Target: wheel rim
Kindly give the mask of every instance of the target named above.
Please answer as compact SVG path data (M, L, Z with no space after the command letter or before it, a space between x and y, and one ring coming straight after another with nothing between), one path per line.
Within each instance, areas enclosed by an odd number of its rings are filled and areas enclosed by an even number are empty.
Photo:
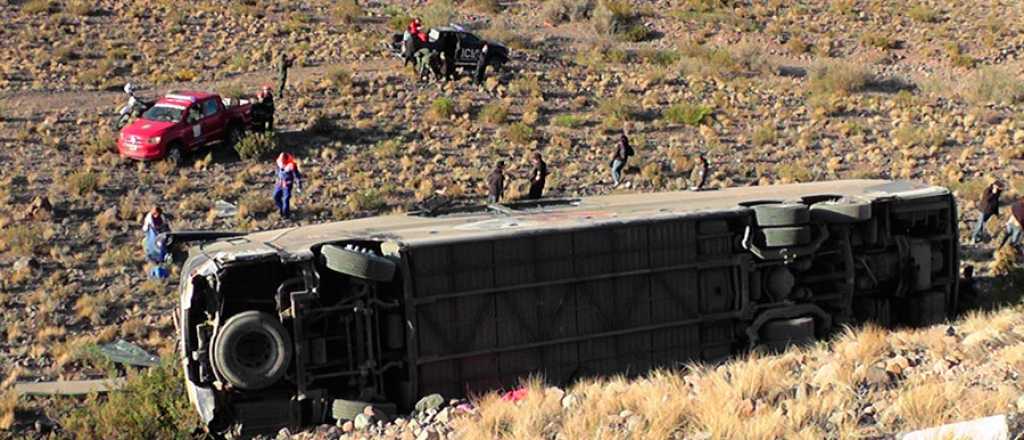
M271 340L266 334L254 332L242 336L235 345L233 352L235 359L239 365L245 368L255 370L264 370L268 364L273 361L273 345Z

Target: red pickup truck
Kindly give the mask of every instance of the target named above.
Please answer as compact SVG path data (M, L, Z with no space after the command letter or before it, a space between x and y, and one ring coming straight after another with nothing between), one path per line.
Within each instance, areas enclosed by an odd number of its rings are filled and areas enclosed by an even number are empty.
M243 101L227 102L216 94L203 92L187 91L170 93L160 99L138 119L122 129L118 140L118 152L122 157L140 160L153 160L165 158L175 163L181 162L182 155L208 145L219 144L234 145L252 124L252 104Z

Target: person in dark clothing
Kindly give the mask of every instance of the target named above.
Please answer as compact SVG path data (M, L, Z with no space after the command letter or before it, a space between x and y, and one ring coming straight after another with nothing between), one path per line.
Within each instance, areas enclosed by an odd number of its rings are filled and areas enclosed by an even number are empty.
M530 182L528 198L531 199L540 199L542 196L548 173L548 170L540 152L534 152L531 159L533 166L530 177Z
M282 53L278 63L278 96L283 98L287 80L288 69L293 65L294 60L284 53Z
M496 164L490 175L488 177L488 184L489 190L488 203L499 203L503 196L505 179L504 170L504 162L499 160Z
M1000 205L1000 197L1004 188L1000 181L996 181L989 185L983 193L979 202L979 216L975 225L971 238L971 243L977 243L982 241L986 222L993 216L997 215Z
M616 149L612 156L611 171L614 185L618 186L620 182L622 172L626 165L629 157L635 154L631 146L625 130L623 129L620 134L620 138Z
M999 245L996 249L1000 249L1009 241L1014 247L1018 247L1020 243L1022 232L1022 224L1024 224L1024 199L1019 199L1011 205L1011 215L1006 224L1006 229L1001 240Z
M260 91L256 96L256 100L252 106L253 123L255 129L267 132L272 132L274 124L275 105L270 85L264 85Z
M485 41L479 53L475 73L475 80L478 85L482 85L484 82L487 64L489 46Z
M963 269L963 273L959 283L958 294L960 298L960 305L962 309L970 309L978 307L978 293L975 286L974 271L974 265L966 265Z
M700 153L698 157L698 163L696 164L691 172L691 177L690 181L693 183L690 189L694 191L702 190L706 183L709 169L709 163L704 153Z

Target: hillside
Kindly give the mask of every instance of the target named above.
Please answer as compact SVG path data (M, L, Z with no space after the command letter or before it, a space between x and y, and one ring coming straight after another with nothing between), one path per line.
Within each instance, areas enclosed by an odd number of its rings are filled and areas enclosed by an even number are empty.
M504 158L516 180L510 195L524 194L529 152L542 151L552 173L547 185L551 194L580 195L685 189L698 152L710 157L712 188L858 177L922 180L955 189L960 206L962 241L966 243L979 195L990 179L1003 179L1014 196L1024 195L1024 121L1018 114L1023 95L1021 4L996 0L971 2L654 0L589 2L584 0L379 2L325 1L5 0L0 6L0 161L0 360L5 394L0 423L12 437L36 437L68 423L72 400L17 399L9 389L13 381L100 378L115 368L95 354L95 345L123 338L166 357L174 357L176 283L147 279L140 243L142 217L152 204L162 204L175 229L259 230L406 210L431 195L483 201L486 174L496 160ZM1015 411L1019 399L1024 312L1016 306L1020 283L1015 254L994 255L991 243L963 247L965 263L976 265L990 315L974 314L953 326L895 332L857 328L829 344L772 357L755 357L724 366L659 374L647 379L584 383L567 392L581 397L578 409L565 409L534 386L520 408L485 396L478 415L454 423L471 438L553 436L618 438L631 422L637 439L708 432L726 438L883 436L942 422ZM274 60L282 50L297 58L287 94L278 100L278 148L295 153L308 180L292 220L273 215L271 158L245 161L226 148L189 158L179 170L164 162L142 164L118 159L112 125L127 80L142 84L141 95L153 97L174 89L214 89L228 95L253 94L259 85L275 82ZM465 79L444 85L420 82L380 45L414 14L430 25L458 21L512 47L513 63L480 88ZM622 186L613 189L607 165L619 129L626 126L637 150ZM219 199L238 206L236 215L220 216L214 205ZM1006 221L1006 210L987 225L994 236ZM722 415L723 406L752 419ZM75 431L82 436L104 437L104 432ZM956 404L967 394L972 405Z

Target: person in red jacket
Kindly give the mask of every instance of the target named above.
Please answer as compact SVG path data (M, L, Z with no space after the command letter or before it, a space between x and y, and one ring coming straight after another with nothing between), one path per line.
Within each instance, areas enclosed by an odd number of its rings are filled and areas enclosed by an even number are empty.
M410 34L421 42L427 42L428 37L426 33L422 31L422 26L421 22L419 18L414 18L410 24L409 23L408 31Z

